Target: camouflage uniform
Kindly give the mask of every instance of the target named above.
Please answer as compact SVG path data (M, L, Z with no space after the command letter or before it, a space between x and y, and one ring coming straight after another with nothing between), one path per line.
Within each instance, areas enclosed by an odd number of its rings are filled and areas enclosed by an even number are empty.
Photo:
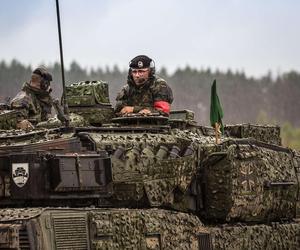
M147 108L152 112L159 112L165 115L165 113L161 111L154 108L154 102L161 101L165 101L171 104L173 100L173 96L171 88L167 85L166 81L161 78L154 76L149 78L143 85L139 86L136 85L130 75L128 78L127 85L125 85L117 96L116 100L117 102L115 109L116 113L120 112L124 106L133 106L134 108L133 112L137 113L143 109Z
M50 90L44 90L38 89L31 87L29 83L25 82L23 86L21 91L15 96L11 102L11 109L19 110L22 114L22 119L27 119L34 123L47 120L51 114L52 102L52 98L50 95Z

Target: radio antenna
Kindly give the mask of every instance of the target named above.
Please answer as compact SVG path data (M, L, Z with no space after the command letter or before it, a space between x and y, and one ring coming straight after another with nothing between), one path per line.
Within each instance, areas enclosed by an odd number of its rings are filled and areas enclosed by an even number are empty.
M67 103L66 94L65 82L64 65L63 55L62 40L61 32L60 15L59 6L59 2L60 1L56 0L57 22L58 28L59 41L60 53L60 58L61 72L63 88L63 105L64 115L68 117L69 117L69 111ZM69 125L69 119L66 119L65 122L66 127L70 126Z

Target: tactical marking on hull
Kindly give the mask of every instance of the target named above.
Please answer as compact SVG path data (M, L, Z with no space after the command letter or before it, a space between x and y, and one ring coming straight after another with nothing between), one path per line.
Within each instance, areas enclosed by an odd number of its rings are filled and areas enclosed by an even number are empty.
M255 175L251 165L247 165L245 166L241 166L240 171L240 183L242 187L241 190L241 194L244 195L253 194L255 191L256 182L255 181Z

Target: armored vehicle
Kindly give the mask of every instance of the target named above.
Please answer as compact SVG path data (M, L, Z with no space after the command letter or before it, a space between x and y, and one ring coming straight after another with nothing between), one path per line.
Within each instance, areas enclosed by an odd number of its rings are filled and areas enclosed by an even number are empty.
M300 249L299 197L300 155L297 151L281 146L280 128L276 126L264 126L248 124L227 125L220 144L215 144L214 131L211 127L198 125L195 121L193 112L188 110L172 111L168 118L158 114L115 117L108 95L108 83L101 81L89 81L70 84L65 91L70 111L70 126L65 128L57 118L38 124L35 129L26 131L8 129L7 116L14 112L1 111L3 119L0 137L0 249L186 249ZM9 118L10 126L14 125L13 119Z

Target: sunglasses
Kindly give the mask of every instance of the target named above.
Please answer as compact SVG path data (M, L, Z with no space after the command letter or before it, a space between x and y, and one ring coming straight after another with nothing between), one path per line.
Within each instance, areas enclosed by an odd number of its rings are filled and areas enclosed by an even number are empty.
M143 74L149 71L149 69L134 69L130 72L132 72L132 74Z

